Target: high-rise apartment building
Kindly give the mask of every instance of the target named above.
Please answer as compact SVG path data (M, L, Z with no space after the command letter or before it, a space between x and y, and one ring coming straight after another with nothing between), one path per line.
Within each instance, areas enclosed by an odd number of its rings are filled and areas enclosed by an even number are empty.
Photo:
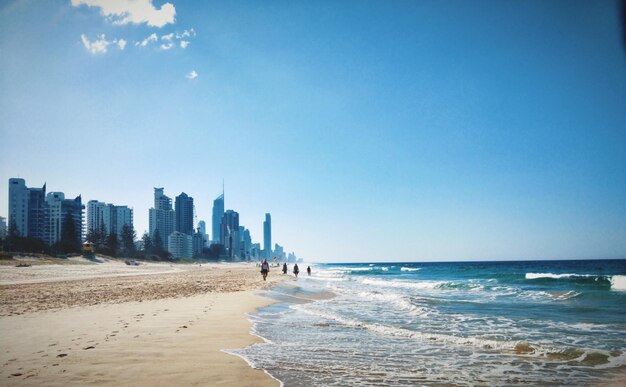
M169 236L174 232L175 226L175 212L172 208L171 198L167 197L163 192L164 188L154 188L154 208L149 209L149 225L151 238L155 239L155 233L158 229L158 233L161 239L163 249L168 250Z
M133 230L133 210L127 206L119 206L93 200L88 202L87 210L87 232L100 230L103 225L104 227L104 231L108 234L115 233L120 239L124 225L128 225Z
M221 235L221 224L224 213L225 207L224 193L223 193L215 199L213 203L212 222L212 229L213 243L222 243L223 239Z
M194 205L193 198L188 196L185 192L176 197L175 202L176 224L175 230L186 234L192 236L194 233L193 221L194 213Z
M9 227L13 224L19 236L37 238L51 245L57 242L61 239L63 223L68 215L73 220L76 233L77 241L83 241L83 212L84 208L80 195L74 199L65 199L65 195L61 192L52 192L46 195L46 184L41 188L28 188L23 178L10 178L9 183Z
M61 235L63 224L63 217L62 206L65 196L63 192L49 192L46 197L46 201L48 205L48 237L46 241L49 245L51 245L61 240Z
M28 236L28 215L29 193L29 189L26 187L25 180L20 178L11 178L9 181L9 199L8 228L15 227L17 234L24 237Z
M268 212L265 215L265 220L263 225L264 233L264 254L265 258L271 258L272 252L272 247L271 242L272 244L271 229L271 216Z
M61 227L61 235L63 232L63 225L69 217L73 223L75 232L74 238L81 243L84 239L83 220L83 214L85 207L82 203L81 195L80 195L73 199L66 199L62 200L61 205L61 216L62 220Z
M173 258L178 259L187 258L191 258L193 254L192 247L193 249L193 240L192 236L178 231L173 231L168 237L168 251L171 253Z

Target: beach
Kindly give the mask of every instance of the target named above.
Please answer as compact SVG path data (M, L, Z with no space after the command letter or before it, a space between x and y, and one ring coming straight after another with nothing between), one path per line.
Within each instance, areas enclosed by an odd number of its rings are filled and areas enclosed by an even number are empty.
M242 348L262 340L250 334L250 323L245 315L272 302L262 297L257 293L278 283L278 275L271 275L265 283L253 264L185 264L151 263L129 266L120 261L103 259L101 263L94 263L80 258L69 260L23 258L4 262L0 266L0 328L2 332L0 361L2 365L0 376L4 385L213 385L278 386L278 382L263 371L251 368L246 361L222 350ZM32 265L28 267L15 267L19 263Z

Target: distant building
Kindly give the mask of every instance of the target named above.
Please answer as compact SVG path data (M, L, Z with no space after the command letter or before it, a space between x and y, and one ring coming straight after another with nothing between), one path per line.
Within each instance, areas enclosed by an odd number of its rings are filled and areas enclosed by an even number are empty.
M27 236L37 238L44 241L48 240L48 229L47 215L48 209L45 201L46 189L46 184L41 188L28 188L29 193L28 198L28 225Z
M193 198L188 196L186 193L182 192L175 200L176 225L175 230L186 234L192 236L194 233L193 220L194 222L194 205Z
M133 229L133 210L126 206L120 206L92 200L87 203L87 233L99 230L103 225L107 234L115 233L120 239L124 225L126 225Z
M199 227L196 232L193 235L193 255L197 255L201 254L205 246L205 240L204 235L201 231Z
M85 207L82 203L81 195L80 195L73 199L64 199L61 204L61 208L62 226L68 217L74 222L75 234L75 238L82 243L84 239L83 231L83 212ZM63 232L62 228L60 232Z
M198 230L201 234L203 237L203 248L206 247L208 247L209 243L209 237L206 232L206 225L205 221L202 221L202 220L198 222Z
M75 227L77 241L83 242L83 207L80 195L74 199L65 199L65 195L61 192L51 192L46 197L46 184L41 188L28 188L23 178L10 178L9 183L9 229L13 224L16 231L20 236L37 238L51 245L57 242L61 239L63 223L67 216L71 216Z
M271 216L268 212L265 215L265 220L263 225L264 233L264 246L265 258L271 258L272 254L271 244L272 240L271 231Z
M262 252L260 243L253 243L252 245L251 243L250 255L251 259L258 260L262 257L261 252Z
M62 206L65 196L63 192L49 192L46 197L46 201L48 205L48 229L46 242L51 245L61 240L61 234L63 223L63 217Z
M173 258L177 259L188 258L192 258L193 254L192 250L193 248L193 240L192 236L187 234L175 231L169 235L168 240L168 251L172 254Z
M225 206L224 205L224 193L223 193L215 199L213 203L212 220L212 233L213 237L212 241L215 243L222 243L221 230L221 222L224 215Z
M150 237L154 240L157 229L162 242L162 248L169 251L168 245L169 243L169 236L174 232L175 226L175 212L172 207L171 199L163 193L164 188L154 188L154 208L149 209L149 229Z
M220 235L221 239L220 243L225 246L228 255L232 260L241 257L240 250L239 221L239 214L232 210L227 210L224 214L221 223Z
M251 237L250 230L243 228L242 235L242 243L243 257L246 259L250 259L251 257L252 240Z
M277 244L275 244L275 247L273 253L273 257L279 258L277 260L284 261L286 260L286 256L283 247Z
M25 180L20 178L11 178L9 181L9 202L8 227L14 226L17 234L24 237L28 236L28 215L29 193L29 188L26 187ZM45 183L44 185L44 191L45 189Z
M7 234L7 227L6 218L1 216L0 216L0 239L2 239L6 238Z

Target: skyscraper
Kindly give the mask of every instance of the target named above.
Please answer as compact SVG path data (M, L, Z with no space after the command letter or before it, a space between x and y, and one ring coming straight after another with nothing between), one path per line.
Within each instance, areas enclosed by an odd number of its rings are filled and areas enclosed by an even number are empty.
M231 259L240 256L239 217L239 214L232 210L226 210L222 218L220 234L221 238L220 243L224 245Z
M202 236L203 241L202 246L202 248L207 247L208 247L209 236L206 233L206 225L205 221L202 220L198 222L198 231Z
M215 199L213 203L212 223L212 227L213 243L222 243L221 230L221 222L224 215L224 201L224 193L223 193Z
M161 247L166 250L168 250L168 237L174 232L175 224L175 212L172 208L171 198L170 198L163 193L164 188L154 188L154 208L149 209L149 219L150 237L154 240L157 229L161 240Z
M264 233L264 252L265 258L271 258L272 253L272 249L271 224L271 216L268 212L265 215L265 220L263 225Z
M194 234L193 220L194 212L194 207L193 198L188 196L186 193L182 192L175 200L176 226L175 230L191 236Z

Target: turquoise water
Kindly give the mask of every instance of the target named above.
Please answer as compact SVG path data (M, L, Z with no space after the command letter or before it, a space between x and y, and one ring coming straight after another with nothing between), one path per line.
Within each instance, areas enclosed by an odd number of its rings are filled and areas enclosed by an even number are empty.
M527 385L582 385L624 382L626 375L626 260L589 260L583 261L339 264L312 265L313 275L299 278L294 287L277 287L268 295L278 302L251 315L254 332L267 342L236 351L254 366L265 370L288 386L313 385Z

